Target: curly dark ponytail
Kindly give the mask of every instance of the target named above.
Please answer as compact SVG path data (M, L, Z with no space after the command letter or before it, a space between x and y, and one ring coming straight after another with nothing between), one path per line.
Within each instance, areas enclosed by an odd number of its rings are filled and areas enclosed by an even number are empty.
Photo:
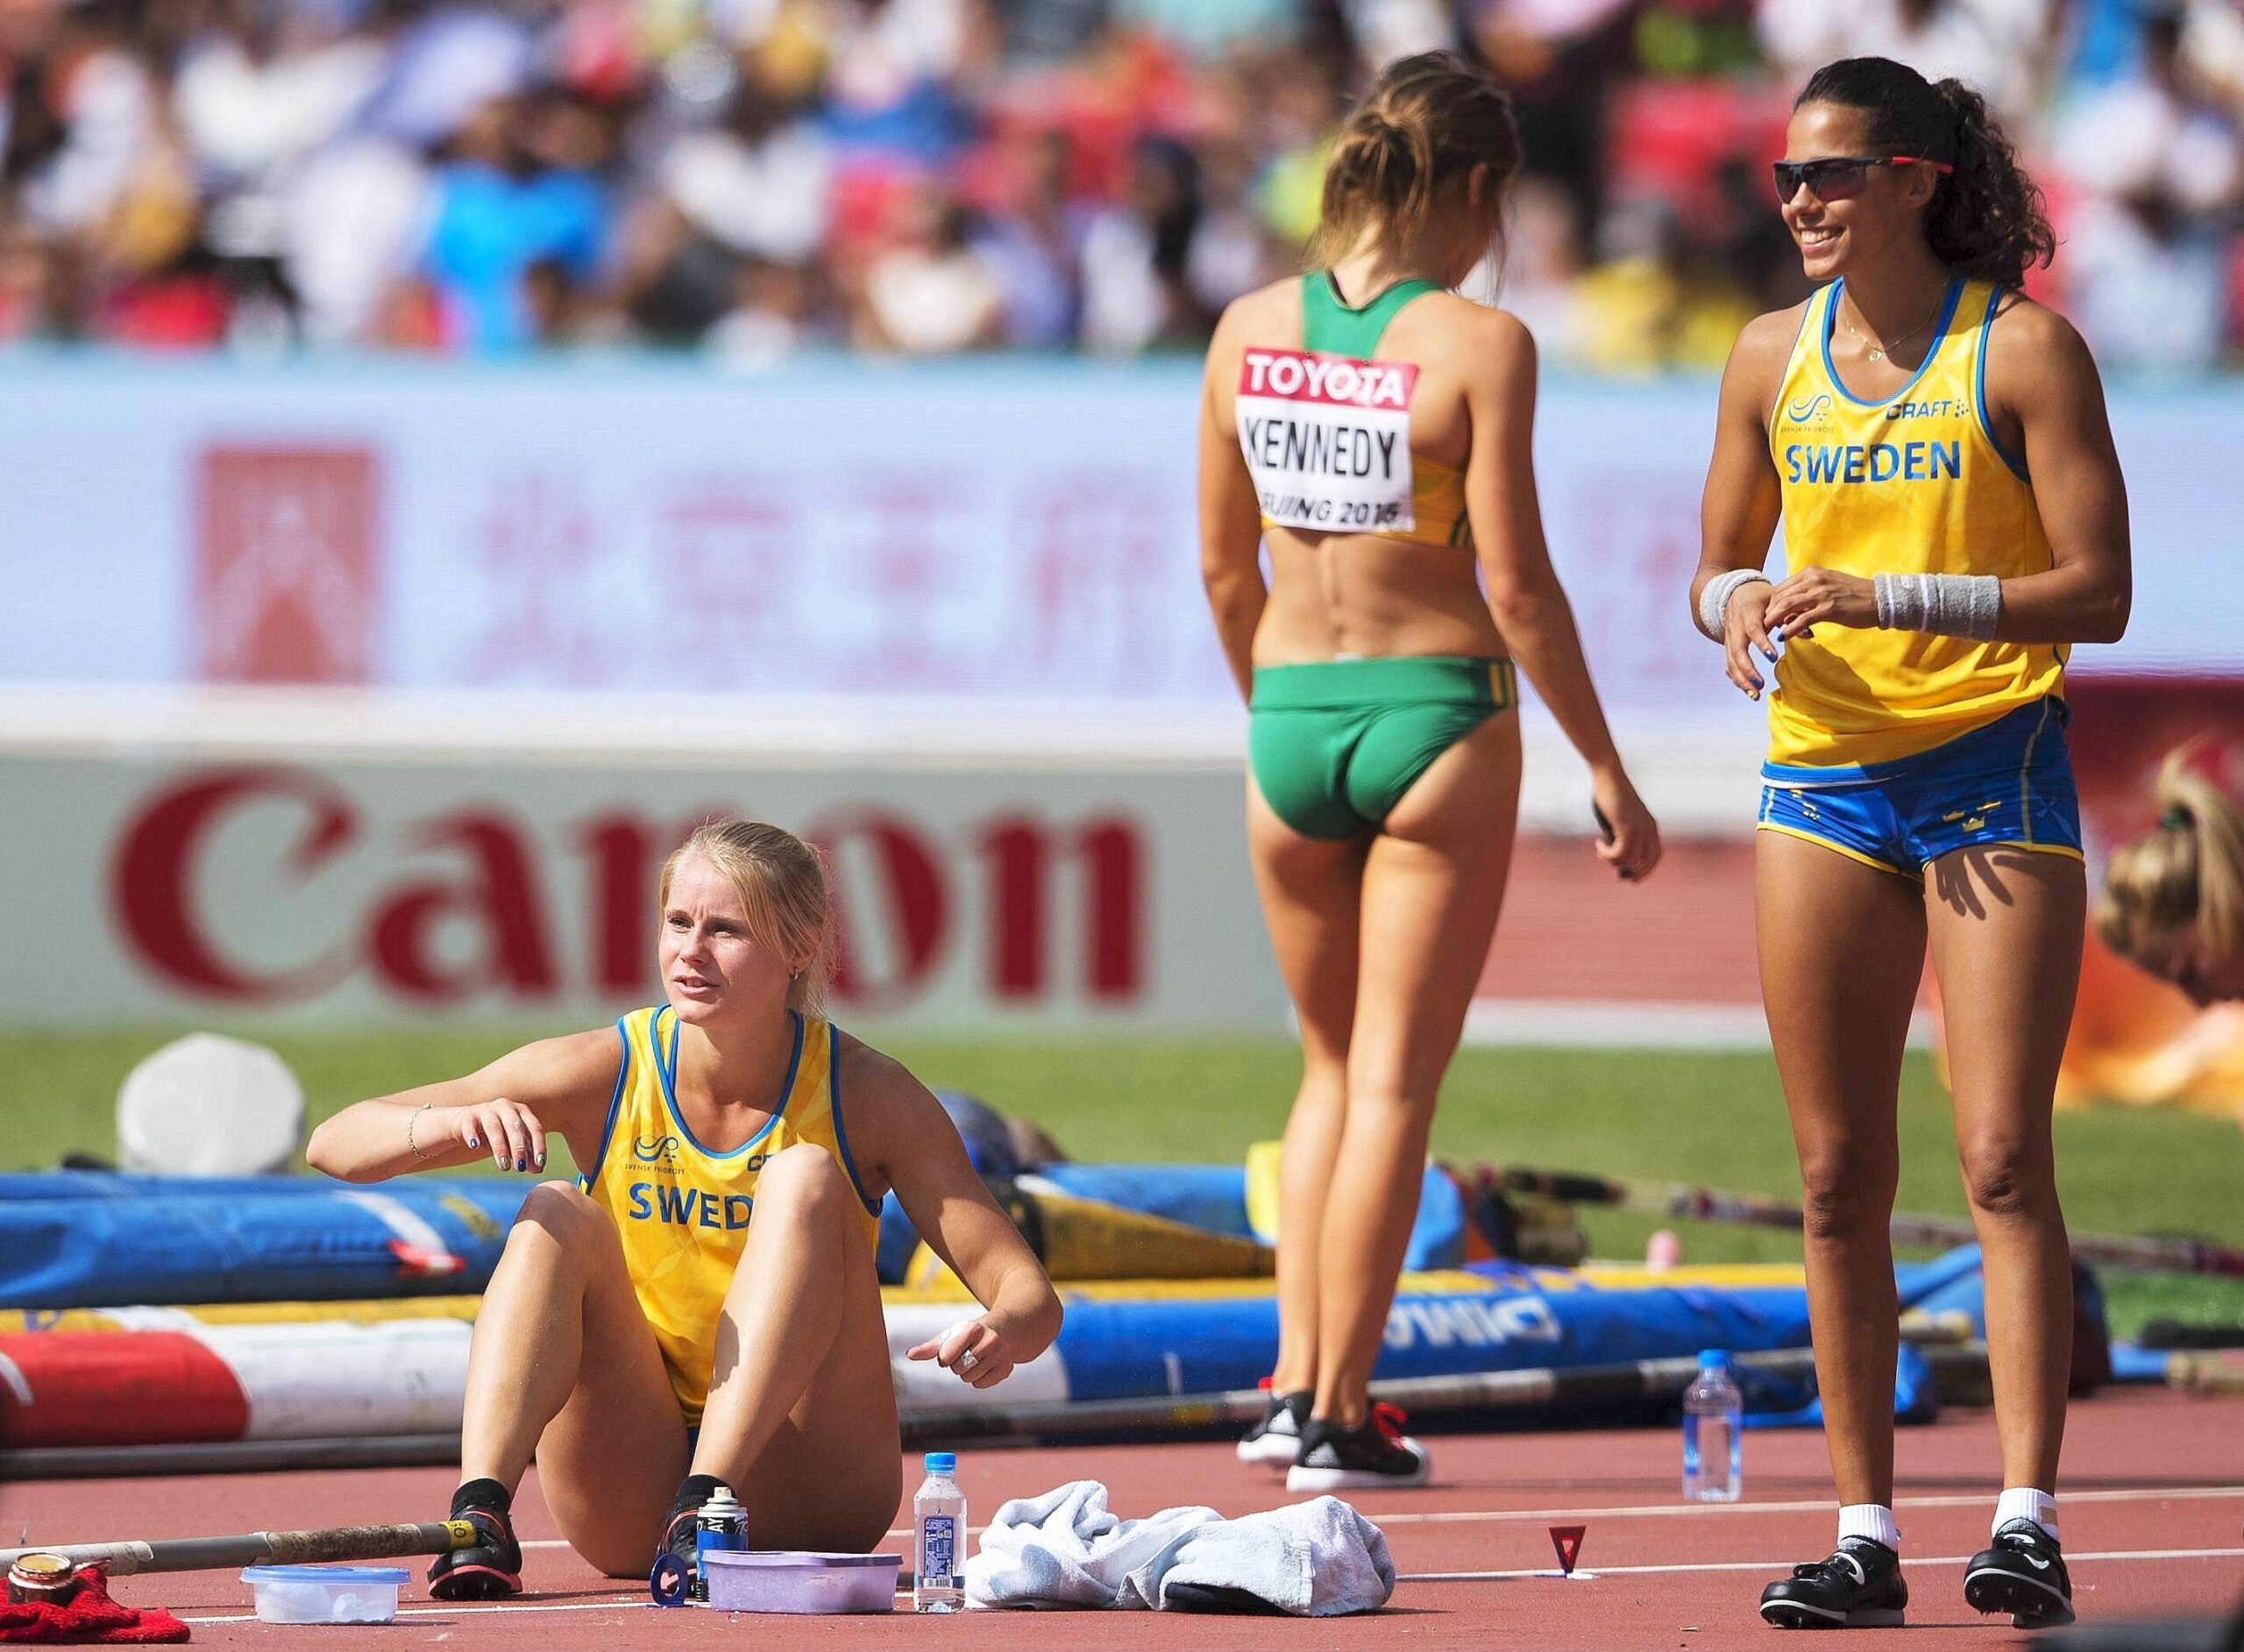
M1942 178L1925 214L1925 234L1931 251L1941 262L1964 276L2017 287L2029 266L2048 265L2056 247L2040 189L2020 166L2015 149L1980 93L1954 78L1930 83L1913 68L1882 57L1839 60L1814 72L1793 105L1823 103L1861 110L1870 117L1869 140L1873 149L1948 163L1954 172Z

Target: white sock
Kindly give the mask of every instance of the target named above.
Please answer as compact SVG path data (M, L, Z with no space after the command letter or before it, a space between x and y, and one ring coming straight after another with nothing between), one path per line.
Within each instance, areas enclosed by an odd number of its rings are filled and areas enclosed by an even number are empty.
M1838 1537L1842 1543L1850 1537L1866 1538L1899 1553L1900 1540L1893 1510L1889 1507L1879 1505L1842 1506L1839 1514Z
M1999 1496L1992 1527L1996 1533L2011 1521L2023 1520L2039 1525L2053 1542L2060 1542L2056 1498L2036 1488L2006 1488Z

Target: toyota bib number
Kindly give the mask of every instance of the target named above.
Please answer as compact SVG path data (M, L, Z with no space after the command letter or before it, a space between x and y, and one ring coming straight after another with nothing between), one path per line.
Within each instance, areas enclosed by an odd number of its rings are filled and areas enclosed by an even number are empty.
M1267 521L1287 527L1331 532L1397 532L1415 528L1409 415L1417 368L1410 363L1366 360L1299 351L1250 347L1245 352L1235 403L1239 442Z

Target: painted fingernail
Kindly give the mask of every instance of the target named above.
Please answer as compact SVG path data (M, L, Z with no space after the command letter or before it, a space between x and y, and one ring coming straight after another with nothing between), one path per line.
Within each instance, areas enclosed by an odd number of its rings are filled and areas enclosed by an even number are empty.
M526 1170L529 1166L526 1159L518 1157L515 1161L514 1167L518 1172Z
M466 1139L466 1145L472 1149L479 1148L479 1139L472 1136Z

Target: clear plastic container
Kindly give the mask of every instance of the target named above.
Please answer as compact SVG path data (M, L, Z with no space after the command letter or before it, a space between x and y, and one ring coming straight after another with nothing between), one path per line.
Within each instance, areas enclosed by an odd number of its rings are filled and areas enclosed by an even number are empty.
M1726 1351L1705 1351L1699 1356L1700 1373L1683 1397L1683 1493L1694 1501L1727 1502L1738 1500L1742 1488L1743 1398L1730 1367Z
M387 1623L396 1618L400 1592L410 1575L401 1567L277 1565L248 1567L239 1576L253 1588L258 1619L269 1622L301 1624L337 1623Z
M809 1614L885 1613L892 1610L903 1557L899 1554L853 1555L788 1551L716 1550L703 1554L707 1606L715 1610Z
M957 1459L951 1452L932 1452L923 1457L927 1477L914 1497L915 1569L913 1606L917 1613L950 1613L964 1609L962 1574L967 1529L966 1498L953 1477Z

